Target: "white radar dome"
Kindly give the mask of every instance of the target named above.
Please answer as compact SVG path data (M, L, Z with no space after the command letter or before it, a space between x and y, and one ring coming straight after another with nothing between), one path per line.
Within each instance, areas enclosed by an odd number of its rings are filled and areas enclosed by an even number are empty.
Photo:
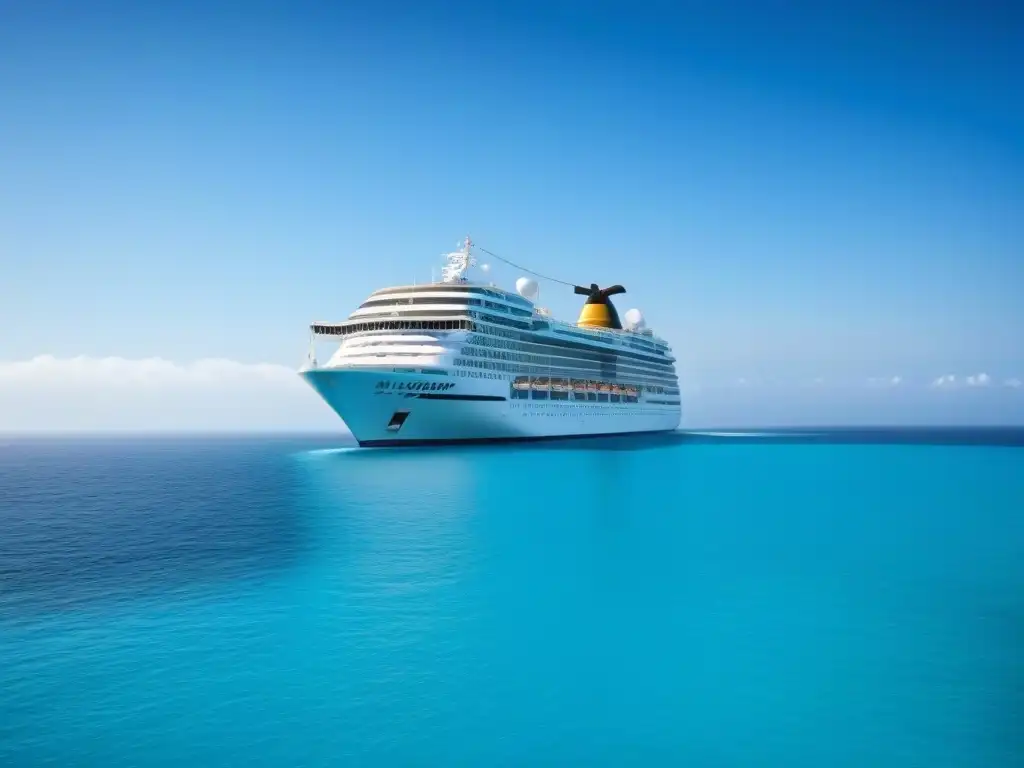
M639 330L645 328L645 320L640 310L635 308L633 308L626 311L624 317L626 329Z
M525 298L532 301L536 299L539 292L539 287L537 281L531 278L521 277L516 282L516 289L519 294Z

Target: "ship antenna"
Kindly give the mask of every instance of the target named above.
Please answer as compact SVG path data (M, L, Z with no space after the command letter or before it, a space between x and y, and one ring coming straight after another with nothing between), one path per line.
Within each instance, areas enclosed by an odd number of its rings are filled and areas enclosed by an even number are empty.
M461 246L461 250L446 254L446 263L442 271L442 283L465 282L465 274L469 267L476 263L471 251L472 245L471 238L467 235Z

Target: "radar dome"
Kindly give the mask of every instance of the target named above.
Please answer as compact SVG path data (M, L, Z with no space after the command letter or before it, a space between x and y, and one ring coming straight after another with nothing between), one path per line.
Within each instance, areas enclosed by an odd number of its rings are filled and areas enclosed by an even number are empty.
M632 330L642 330L645 326L645 320L640 310L635 308L627 310L624 316L625 324L625 328Z
M528 300L532 301L537 298L539 291L538 283L533 279L525 277L520 277L516 283L516 289L519 294Z

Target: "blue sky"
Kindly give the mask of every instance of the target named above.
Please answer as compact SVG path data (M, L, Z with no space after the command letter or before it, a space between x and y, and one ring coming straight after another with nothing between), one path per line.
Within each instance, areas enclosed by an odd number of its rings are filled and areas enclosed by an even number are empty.
M1006 4L530 2L514 3L175 3L6 3L0 7L0 324L0 360L9 366L51 354L58 364L35 367L61 379L71 358L163 358L182 370L205 357L294 368L302 361L309 320L342 318L377 286L428 279L441 254L468 232L482 246L564 280L626 284L619 308L637 306L676 349L696 424L822 421L1024 421L1024 368L1024 18ZM541 297L557 314L576 316L577 297L546 284ZM23 411L31 378L22 364L16 397L0 398L0 412ZM191 389L179 399L183 417L218 411ZM983 372L985 386L928 386L949 373L961 384ZM311 409L295 426L334 417ZM518 273L496 267L496 278L511 285Z

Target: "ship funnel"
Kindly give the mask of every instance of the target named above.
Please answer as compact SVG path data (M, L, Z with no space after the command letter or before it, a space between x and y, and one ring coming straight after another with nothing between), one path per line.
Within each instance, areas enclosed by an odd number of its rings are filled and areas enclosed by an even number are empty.
M583 327L622 329L622 325L616 310L609 297L615 295L625 293L626 289L621 285L617 284L606 288L600 288L596 283L592 283L590 287L574 286L574 294L588 296L579 316L577 325Z

